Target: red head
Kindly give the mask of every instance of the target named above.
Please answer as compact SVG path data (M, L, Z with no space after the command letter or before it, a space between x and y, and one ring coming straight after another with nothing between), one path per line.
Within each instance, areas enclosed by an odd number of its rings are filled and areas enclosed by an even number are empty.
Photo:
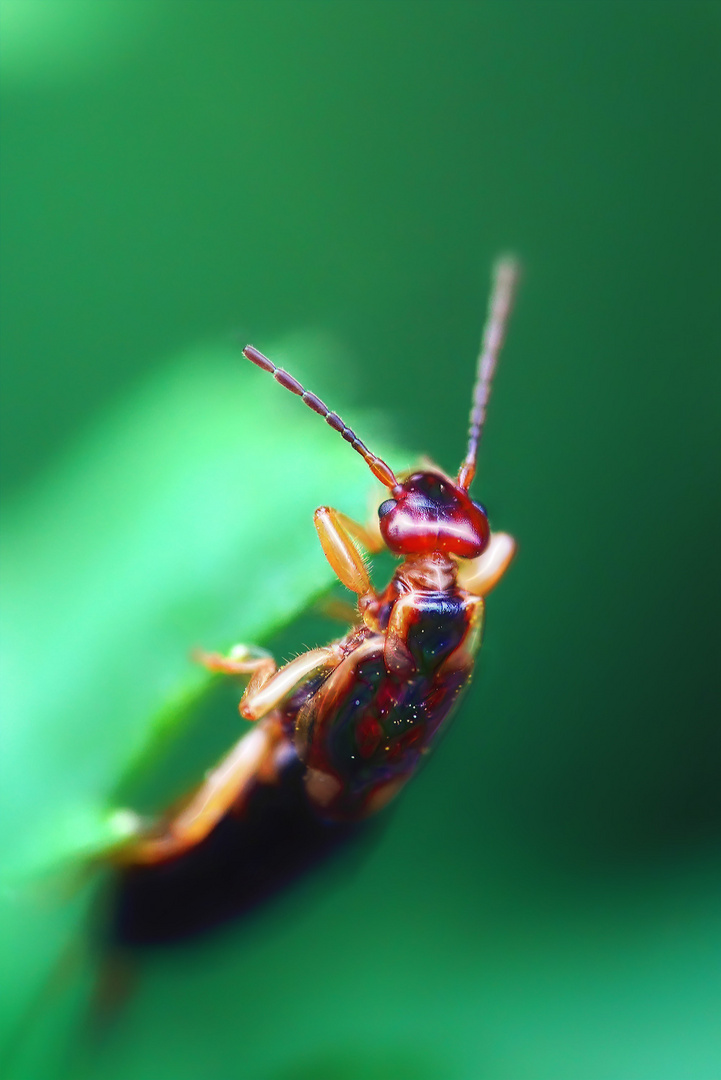
M437 551L464 558L475 558L485 550L491 535L485 510L480 504L473 502L465 490L441 474L433 472L417 472L393 489L392 496L379 506L380 531L389 549L396 554L405 555Z
M349 427L315 395L305 390L299 382L252 346L243 349L246 358L273 375L280 384L298 396L312 409L323 417L364 459L375 476L390 489L391 497L383 502L379 508L380 530L389 549L399 555L439 552L463 558L476 558L488 545L490 534L485 508L471 500L468 490L475 474L477 453L485 418L491 383L503 339L518 276L518 267L514 260L507 258L497 262L478 364L471 412L468 449L455 482L437 472L417 472L401 483L387 464L368 449Z

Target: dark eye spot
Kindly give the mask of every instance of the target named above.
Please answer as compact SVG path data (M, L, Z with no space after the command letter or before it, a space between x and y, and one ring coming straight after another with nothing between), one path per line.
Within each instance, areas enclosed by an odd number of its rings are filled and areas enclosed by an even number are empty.
M473 504L475 508L479 510L486 518L488 515L486 508L482 503L474 502Z
M378 508L378 514L379 520L383 518L394 509L397 504L395 500L391 498L384 501Z

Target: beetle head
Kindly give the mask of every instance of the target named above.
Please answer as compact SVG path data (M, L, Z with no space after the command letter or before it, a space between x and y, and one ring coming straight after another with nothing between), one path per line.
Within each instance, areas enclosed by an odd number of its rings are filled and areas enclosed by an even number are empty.
M388 548L397 555L421 554L436 551L464 558L474 558L481 554L488 545L490 533L485 508L473 501L465 490L440 473L427 471L413 473L409 478L392 489L392 497L384 501L379 508L380 531Z

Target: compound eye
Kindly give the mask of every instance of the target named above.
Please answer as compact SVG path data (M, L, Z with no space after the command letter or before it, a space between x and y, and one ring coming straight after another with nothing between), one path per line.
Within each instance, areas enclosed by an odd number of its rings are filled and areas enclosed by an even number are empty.
M473 502L473 506L477 509L487 518L488 514L486 507L482 504L477 502Z
M378 515L379 519L382 519L390 513L394 509L397 504L396 500L391 498L384 501L378 508Z

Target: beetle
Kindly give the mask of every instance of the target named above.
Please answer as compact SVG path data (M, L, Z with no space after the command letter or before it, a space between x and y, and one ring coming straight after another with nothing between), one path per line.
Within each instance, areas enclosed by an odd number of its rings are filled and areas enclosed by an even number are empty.
M399 479L385 461L371 452L348 426L293 377L249 344L243 355L314 410L359 453L388 492L374 521L361 525L329 506L318 508L314 519L322 549L339 580L358 597L354 622L343 638L305 652L280 668L269 653L240 644L227 654L203 653L199 658L211 672L251 676L239 705L240 716L255 723L211 772L176 814L133 837L120 854L124 866L161 865L193 851L231 814L242 817L254 791L282 783L290 768L300 779L307 812L321 822L352 823L376 814L395 797L433 747L469 681L482 637L485 595L499 581L514 556L515 542L507 533L491 533L485 508L469 496L492 382L518 279L518 264L507 256L496 263L473 394L467 453L455 479L431 464ZM371 555L385 548L401 560L386 588L374 591L359 545Z

